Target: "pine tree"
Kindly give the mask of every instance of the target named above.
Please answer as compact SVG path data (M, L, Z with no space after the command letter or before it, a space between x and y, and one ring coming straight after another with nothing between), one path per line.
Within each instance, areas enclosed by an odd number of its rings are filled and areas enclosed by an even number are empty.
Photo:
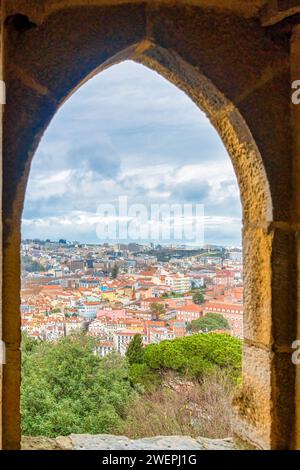
M142 336L139 334L135 334L133 338L130 342L127 349L126 354L126 358L127 356L130 365L135 364L142 363L143 361L144 349L143 350Z
M116 279L118 275L119 269L117 265L118 264L114 264L112 271L112 278L115 279Z

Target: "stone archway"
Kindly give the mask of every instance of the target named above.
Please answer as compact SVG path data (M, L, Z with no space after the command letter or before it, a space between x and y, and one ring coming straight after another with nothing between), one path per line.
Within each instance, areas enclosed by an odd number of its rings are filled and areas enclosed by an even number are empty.
M295 424L294 367L290 359L290 345L294 339L296 319L296 296L294 227L290 217L292 158L290 142L289 101L289 55L285 41L275 40L255 20L237 16L234 12L200 8L194 5L143 2L133 1L126 4L103 6L101 0L54 2L43 2L43 7L30 7L29 3L15 0L7 9L4 42L5 79L7 86L7 103L4 114L3 157L3 338L7 346L7 363L4 367L2 413L3 448L17 448L20 440L19 411L20 364L20 322L19 318L20 276L20 223L30 163L42 134L57 110L74 90L92 75L117 62L131 58L157 71L185 91L208 116L220 135L231 157L240 188L243 208L243 238L245 265L245 313L243 387L236 399L236 433L241 439L261 448L287 448L295 446L294 433Z

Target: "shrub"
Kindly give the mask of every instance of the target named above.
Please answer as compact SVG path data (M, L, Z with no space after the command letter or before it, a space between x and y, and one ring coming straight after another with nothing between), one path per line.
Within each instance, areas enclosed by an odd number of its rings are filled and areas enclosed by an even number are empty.
M103 433L118 429L124 416L126 406L135 398L136 394L130 383L129 372L126 361L121 357L114 355L101 358L93 354L94 343L90 338L81 335L62 339L55 344L48 342L37 343L30 351L23 351L22 384L21 393L22 431L25 435L35 436L40 435L51 437L73 433Z
M217 330L228 330L229 326L228 322L222 315L217 313L210 312L201 318L191 321L188 325L186 330L195 332L200 331L205 331L207 332Z
M217 370L212 374L203 376L201 383L195 382L178 382L176 377L169 376L164 387L160 387L154 391L143 395L138 398L133 406L128 409L126 420L119 434L124 434L131 438L140 438L161 435L187 435L193 437L224 438L232 435L231 424L231 395L233 388L233 383L224 371Z
M159 375L152 370L147 364L143 363L144 364L132 364L130 367L130 378L133 385L138 387L141 386L140 391L144 391L145 390L149 391L154 389L160 385L161 381Z
M207 334L198 334L169 341L162 341L161 343L147 346L144 351L144 361L151 369L164 371L169 370L173 370L191 377L200 378L203 373L209 372L216 367L227 369L230 374L236 379L240 374L241 370L241 340L228 335L220 333L209 333Z

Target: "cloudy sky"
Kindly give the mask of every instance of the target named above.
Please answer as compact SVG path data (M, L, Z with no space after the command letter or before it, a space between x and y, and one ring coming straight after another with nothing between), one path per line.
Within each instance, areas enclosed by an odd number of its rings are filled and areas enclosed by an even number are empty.
M193 212L188 223L195 223L196 207L204 207L204 242L209 243L240 246L241 208L237 183L230 160L220 139L206 117L185 94L157 74L138 64L126 61L103 72L88 82L71 97L57 113L44 136L33 161L27 190L23 217L22 232L23 238L63 238L85 242L103 242L103 220L110 221L106 230L109 235L119 220L131 221L137 205L147 208L148 220L137 219L136 226L143 227L143 239L151 238L144 229L154 223L151 207L156 204L180 205L181 208L192 207ZM163 224L172 219L173 226L182 224L182 217L171 210L171 217L164 216L158 224ZM124 215L119 212L119 197L127 198L127 207L132 211ZM188 234L182 242L191 240Z

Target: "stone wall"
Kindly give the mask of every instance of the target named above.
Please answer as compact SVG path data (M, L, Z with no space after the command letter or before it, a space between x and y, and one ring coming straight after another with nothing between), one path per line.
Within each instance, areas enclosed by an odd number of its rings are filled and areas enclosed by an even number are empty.
M97 435L73 435L55 438L35 437L22 437L22 449L25 450L235 450L237 448L232 439L210 439L199 437L195 439L187 436L160 436L133 440L123 436L105 435L107 434Z
M3 7L3 2L4 1L0 0L0 80L4 80L3 73L3 22L4 18ZM3 368L2 361L0 361L0 407L1 405L0 414L0 422L2 422L2 394ZM3 105L1 105L0 114L0 153L2 157L2 143L3 119ZM2 297L1 295L0 304L0 340L2 341L3 336L2 325ZM1 179L0 184L0 206L2 212L2 159L1 157L0 168ZM2 291L2 249L0 255L0 291ZM1 218L0 227L0 242L2 247L2 220ZM2 426L0 426L0 442L2 442Z
M5 107L3 127L3 282L2 292L3 310L3 335L7 348L7 363L4 367L2 411L3 448L14 449L20 445L19 393L20 387L20 258L19 254L21 217L31 160L43 133L56 111L73 92L89 78L109 66L126 59L135 60L157 71L184 91L207 115L219 133L231 158L240 188L243 211L243 240L245 259L245 309L243 385L234 402L236 410L235 428L238 438L265 449L300 448L299 413L300 404L295 385L296 368L291 361L291 343L297 336L297 324L300 325L298 244L299 218L299 126L291 108L291 66L297 62L298 36L293 33L297 19L286 18L278 23L273 9L268 9L268 1L251 0L247 1L190 1L28 0L3 0L5 24L2 50L4 55L4 75L7 87L7 103ZM287 7L279 16L280 20L290 11ZM294 77L299 73L296 67Z

